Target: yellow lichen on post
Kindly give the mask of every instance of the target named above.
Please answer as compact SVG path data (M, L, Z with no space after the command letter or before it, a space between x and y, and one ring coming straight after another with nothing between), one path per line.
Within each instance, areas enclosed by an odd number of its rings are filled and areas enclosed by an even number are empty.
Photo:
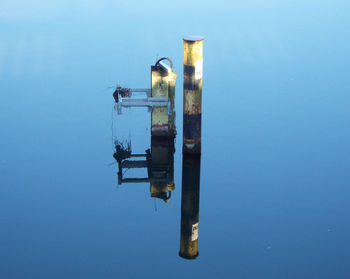
M195 66L197 61L199 61L203 60L203 37L193 38L190 36L184 38L184 65L190 65Z

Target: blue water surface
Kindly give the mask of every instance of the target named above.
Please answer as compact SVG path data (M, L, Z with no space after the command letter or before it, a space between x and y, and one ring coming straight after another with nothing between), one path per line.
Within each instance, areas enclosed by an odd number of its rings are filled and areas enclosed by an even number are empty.
M350 278L350 171L350 108L349 1L312 0L194 1L76 1L15 1L2 2L0 12L0 272L0 279L53 278L287 278L343 279ZM174 61L174 70L178 75L176 86L177 137L175 146L174 175L175 190L169 203L150 197L149 183L118 184L113 142L115 138L131 141L134 152L142 152L150 146L150 116L146 108L128 109L118 116L113 109L113 89L117 84L134 88L150 87L150 66L162 56L168 56ZM182 166L182 109L183 35L199 34L204 36L201 181L200 187L199 238L199 257L191 261L179 258Z

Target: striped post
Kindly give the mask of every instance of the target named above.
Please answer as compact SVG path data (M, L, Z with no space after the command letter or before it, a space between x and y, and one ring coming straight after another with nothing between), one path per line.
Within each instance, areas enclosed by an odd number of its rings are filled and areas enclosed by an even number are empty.
M199 36L186 36L184 39L184 68L183 91L184 96L183 113L183 153L200 154L201 152L201 124L202 102L202 90L203 56L203 37Z

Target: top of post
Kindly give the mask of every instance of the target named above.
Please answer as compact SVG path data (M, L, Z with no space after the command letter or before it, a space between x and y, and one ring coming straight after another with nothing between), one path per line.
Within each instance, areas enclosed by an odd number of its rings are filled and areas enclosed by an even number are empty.
M183 40L193 42L200 41L204 40L204 37L199 35L186 35L188 36L184 36Z

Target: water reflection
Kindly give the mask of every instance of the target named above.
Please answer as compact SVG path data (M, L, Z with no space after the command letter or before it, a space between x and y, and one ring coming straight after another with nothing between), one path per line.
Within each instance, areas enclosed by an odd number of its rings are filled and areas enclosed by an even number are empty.
M115 142L115 152L113 155L118 164L118 184L129 183L150 183L150 194L152 198L158 198L169 203L171 196L171 192L175 190L174 177L174 157L175 149L174 142L175 138L161 137L151 136L151 148L146 150L144 154L132 154L131 147L131 143L122 143L118 141ZM181 209L181 226L180 247L179 256L186 259L195 259L198 255L199 217L200 171L201 155L189 154L184 153L182 165L182 186ZM147 171L147 177L131 177L125 178L123 174L125 169L132 169L135 168L145 168Z
M183 155L182 178L182 188L181 211L181 226L180 249L179 255L186 259L194 259L198 256L199 210L200 177L200 163L201 159L200 155L184 154Z
M174 178L174 155L175 151L174 142L174 138L160 137L151 136L151 148L146 150L144 154L132 154L131 147L131 143L123 143L116 140L115 143L115 152L113 155L118 164L118 184L127 183L131 183L150 182L150 191L151 197L152 197L161 199L168 203L171 197L171 192L175 189ZM143 168L147 170L147 177L131 177L125 178L123 175L125 169L134 169L137 168Z

